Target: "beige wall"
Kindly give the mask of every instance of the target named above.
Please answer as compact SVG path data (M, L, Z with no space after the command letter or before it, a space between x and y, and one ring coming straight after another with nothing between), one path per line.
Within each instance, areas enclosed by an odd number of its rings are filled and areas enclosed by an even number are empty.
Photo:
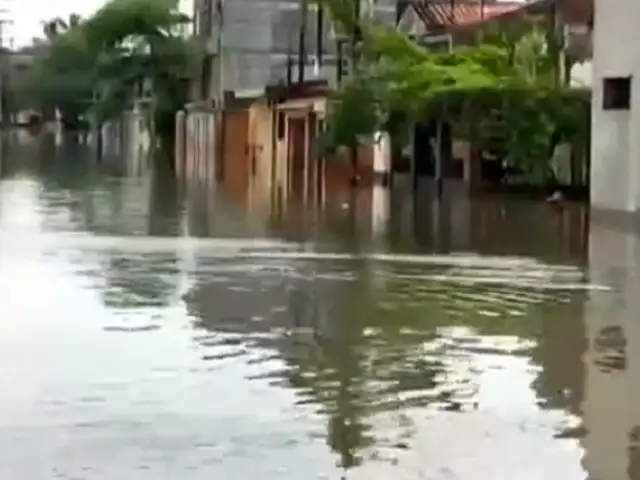
M252 163L253 169L250 173L249 201L252 206L260 208L270 206L270 200L272 169L272 110L267 103L265 99L259 99L250 107L249 114L249 162Z
M126 112L119 117L103 123L99 133L102 138L102 148L101 155L118 161L128 174L139 174L149 166L148 157L150 146L150 133L144 112L137 109Z
M235 201L245 204L248 198L250 170L249 157L249 108L242 108L235 110L229 109L225 114L224 141L224 154L221 160L223 164L223 178L222 185L227 195Z

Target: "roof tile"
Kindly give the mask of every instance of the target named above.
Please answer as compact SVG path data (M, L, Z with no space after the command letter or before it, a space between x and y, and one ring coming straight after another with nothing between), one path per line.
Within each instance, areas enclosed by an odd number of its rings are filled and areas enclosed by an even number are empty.
M523 2L501 2L484 4L446 0L447 1L419 0L413 1L413 7L417 14L427 27L457 25L468 25L500 16L506 13L515 11L523 7Z

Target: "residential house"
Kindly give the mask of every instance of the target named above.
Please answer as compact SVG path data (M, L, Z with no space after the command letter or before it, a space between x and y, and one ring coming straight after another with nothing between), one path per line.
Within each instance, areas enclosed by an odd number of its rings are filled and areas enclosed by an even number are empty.
M473 26L477 29L483 22L490 23L500 23L513 22L519 20L531 20L538 16L553 14L557 15L563 24L568 26L585 25L591 25L593 16L593 0L484 0L398 0L398 18L397 22L400 29L406 33L418 35L435 34L455 34L465 27Z
M550 27L556 28L559 35L563 37L566 54L581 63L591 58L591 37L593 13L593 0L500 0L496 1L468 0L400 0L398 12L398 27L401 31L424 39L428 44L437 41L460 43L476 42L478 30L492 28L500 30L524 23L548 21ZM585 84L577 78L575 83ZM567 80L572 79L567 71Z
M521 10L524 2L520 1L481 2L470 0L410 0L398 2L398 29L404 33L419 37L450 34L453 27L474 25L503 15Z
M180 161L179 170L195 172L199 178L215 176L245 200L267 197L272 201L304 195L317 197L316 183L308 179L306 183L297 181L299 173L291 170L308 163L315 149L314 138L321 126L328 92L335 86L344 68L341 51L345 39L337 38L329 24L326 13L310 0L238 0L223 2L216 0L195 0L195 33L208 53L204 58L202 68L193 90L194 102L189 107L186 136L179 132L179 158L191 158L189 169ZM362 12L369 11L377 20L393 24L395 17L395 0L382 0L369 10L364 4ZM353 174L342 162L332 170Z
M422 40L427 45L439 44L450 47L455 44L477 43L479 32L492 29L501 31L533 22L548 22L549 28L554 28L563 39L565 47L564 52L580 62L591 57L591 34L593 10L593 0L535 0L527 2L519 0L493 1L471 0L401 0L398 5L397 29ZM451 130L444 125L440 156L445 160L441 170L444 177L462 178L467 185L472 186L482 177L481 166L469 143L449 138ZM431 141L435 134L435 125L418 125L409 155L412 159L424 158L428 160L415 163L414 174L420 177L437 177L436 156ZM565 70L559 81L572 81L572 65L565 61ZM582 80L586 77L582 63L577 70ZM586 83L577 79L573 83Z

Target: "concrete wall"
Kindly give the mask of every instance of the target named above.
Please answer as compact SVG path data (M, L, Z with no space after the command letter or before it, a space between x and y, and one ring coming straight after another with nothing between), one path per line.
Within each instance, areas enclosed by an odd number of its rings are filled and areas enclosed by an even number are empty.
M251 205L258 208L263 207L270 208L272 173L274 166L272 161L273 133L273 112L264 99L259 99L249 108L249 160L251 167L249 200Z
M184 178L186 174L186 144L187 140L186 131L186 127L187 113L183 110L176 112L175 131L174 169L178 178Z
M125 113L119 118L108 121L102 124L99 134L101 138L101 150L100 155L104 162L112 165L127 174L134 175L142 173L149 166L149 155L151 143L150 129L145 114L142 110L136 109Z
M591 87L593 84L593 64L592 60L587 60L583 62L579 63L572 66L571 75L571 86L578 87Z
M123 132L122 134L123 127L121 119L113 119L102 124L99 131L99 134L101 138L101 150L100 155L107 158L120 156L122 152L122 142Z
M216 133L217 125L215 113L210 111L195 111L186 113L185 123L184 144L184 175L191 179L197 178L202 181L213 181L215 177Z
M326 104L324 96L286 101L274 110L264 98L258 98L239 107L228 106L224 120L224 138L216 139L219 135L214 112L178 112L177 118L175 166L178 176L189 181L196 180L201 183L216 184L220 172L220 190L229 200L256 210L270 210L276 205L283 208L297 203L288 201L299 197L306 205L322 198L326 207L341 209L343 205L352 201L350 182L353 176L350 151L344 149L325 159L322 167L315 155L314 132L319 127L315 122L323 117ZM377 147L380 173L389 169L388 146L374 145L372 140L372 144L360 146L358 153L358 172L361 187L370 187L374 182L374 153ZM367 197L366 203L371 204L371 192L363 188ZM218 148L224 149L217 165Z
M594 48L593 73L593 99L592 109L593 115L591 165L591 202L594 207L607 210L636 211L640 206L640 139L639 131L640 125L640 49L634 41L637 31L636 21L640 16L640 2L633 0L596 0L593 40ZM603 79L607 77L624 77L632 76L631 110L603 110Z
M285 199L287 194L288 176L288 171L287 167L288 161L288 150L287 139L289 134L288 129L288 123L285 119L281 126L282 130L279 134L279 127L277 124L274 129L275 139L274 182L273 186L275 197Z
M176 113L176 122L174 164L178 178L215 183L216 173L216 167L215 160L217 152L218 124L215 111L181 111Z
M124 113L125 135L125 154L128 161L128 173L135 174L141 173L146 169L149 164L149 156L151 144L151 135L150 126L145 113L139 109Z
M298 0L235 0L224 2L223 22L222 30L216 25L217 21L212 21L213 27L209 36L213 45L221 30L223 81L222 90L252 91L286 78L287 64L287 55L292 54L294 61L294 80L298 77L297 57L299 50L299 35L301 20ZM307 33L305 43L307 58L305 70L305 79L324 78L334 81L336 74L335 62L336 44L331 29L329 16L325 15L323 34L324 66L318 69L314 66L318 43L318 16L315 2L309 1L306 21ZM395 0L379 0L374 9L374 18L385 23L391 23L395 18ZM212 80L210 87L212 93L219 91L216 72L219 67L218 61L214 59ZM198 1L195 8L201 8L202 1Z

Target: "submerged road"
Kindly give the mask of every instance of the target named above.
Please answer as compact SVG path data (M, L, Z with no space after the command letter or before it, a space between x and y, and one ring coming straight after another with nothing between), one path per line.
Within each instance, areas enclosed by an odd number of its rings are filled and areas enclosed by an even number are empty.
M223 199L205 208L180 194L171 180L152 175L128 179L78 160L34 161L26 147L17 152L5 148L0 183L0 479L251 479L402 479L533 479L636 478L633 427L640 422L636 389L639 328L629 326L637 296L635 267L608 255L619 241L610 237L595 268L582 242L568 242L558 232L558 219L542 205L519 205L516 213L482 210L476 218L496 218L499 226L468 240L466 250L455 249L455 231L449 235L450 248L432 248L433 233L390 232L384 241L350 237L352 230L291 234ZM519 233L498 233L504 215L512 215Z

